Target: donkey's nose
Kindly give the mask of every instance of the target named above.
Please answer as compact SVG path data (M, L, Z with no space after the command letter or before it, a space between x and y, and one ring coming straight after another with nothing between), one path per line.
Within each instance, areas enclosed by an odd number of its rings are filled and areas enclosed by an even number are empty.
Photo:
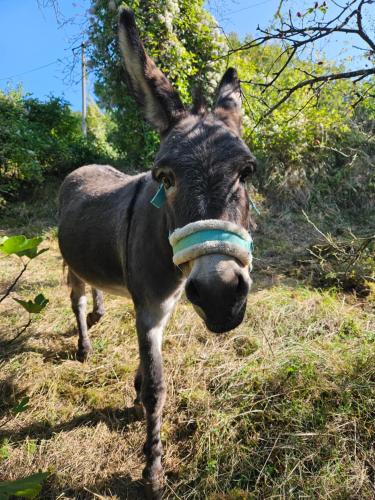
M201 297L201 293L199 290L199 280L195 278L191 278L187 281L185 289L186 295L189 301L195 305L200 305L199 302Z
M240 324L243 319L246 310L247 296L251 283L250 275L247 268L241 266L231 257L218 254L208 254L195 260L185 286L186 297L193 305L197 313L202 317L208 329L215 333L221 333L231 330Z
M226 305L233 305L236 301L241 300L246 296L249 290L249 283L245 279L242 273L240 272L234 272L230 281L220 279L220 276L216 275L209 279L206 276L201 278L199 276L191 277L188 280L185 287L186 296L191 303L204 309L220 306L221 302Z

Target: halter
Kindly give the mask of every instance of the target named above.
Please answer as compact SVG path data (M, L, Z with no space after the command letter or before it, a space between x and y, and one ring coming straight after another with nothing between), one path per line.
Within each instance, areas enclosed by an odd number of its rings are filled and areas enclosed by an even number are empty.
M181 228L176 229L168 238L173 250L173 261L175 265L180 265L201 256L209 254L223 254L228 255L237 259L245 266L251 266L252 260L252 239L249 233L241 227L231 222L227 221L212 219L207 219L190 223Z
M207 219L190 223L172 232L168 238L173 250L173 261L176 266L190 261L204 255L213 254L224 254L236 258L245 266L252 268L252 257L253 243L250 233L240 226L231 222L218 219ZM159 208L166 202L166 196L164 188L162 184L151 202L155 207Z

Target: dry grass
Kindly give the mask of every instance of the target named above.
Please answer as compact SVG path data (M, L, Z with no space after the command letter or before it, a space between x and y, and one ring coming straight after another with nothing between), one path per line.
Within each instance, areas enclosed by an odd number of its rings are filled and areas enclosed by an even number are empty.
M277 221L264 221L256 241L262 260L258 261L255 290L250 295L246 321L230 335L216 337L208 332L187 303L180 304L168 326L164 342L164 362L169 396L164 413L163 438L168 479L166 498L210 498L214 499L277 498L369 499L374 497L375 456L374 447L375 387L375 323L371 301L358 301L354 297L308 289L300 282L285 279L285 270L291 262L293 250L311 242L311 234L290 215L285 214ZM76 342L75 325L62 275L62 263L58 252L53 219L54 204L33 204L34 215L27 206L17 205L3 221L3 227L13 232L44 233L49 251L33 262L16 293L27 298L41 291L51 301L48 307L17 342L9 346L6 341L13 336L24 319L16 302L7 299L2 305L0 324L1 339L0 418L4 422L12 406L26 394L30 396L30 408L12 419L0 429L0 480L17 478L39 470L50 470L51 474L42 492L42 499L143 498L139 480L143 464L142 447L145 434L144 423L136 420L132 410L133 376L138 359L132 304L121 298L106 296L107 315L92 330L94 354L85 366L74 360ZM17 272L17 259L0 259L1 281L3 285Z

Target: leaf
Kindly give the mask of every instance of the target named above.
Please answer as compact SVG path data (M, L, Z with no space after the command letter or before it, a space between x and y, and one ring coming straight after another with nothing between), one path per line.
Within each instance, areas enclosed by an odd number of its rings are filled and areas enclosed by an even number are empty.
M8 459L10 455L10 451L9 442L7 439L5 439L1 442L0 443L0 461Z
M12 481L4 481L0 483L0 500L7 500L12 496L28 498L32 499L36 497L40 492L42 488L42 483L47 477L49 473L47 472L39 472L23 478Z
M13 299L17 302L28 312L32 314L40 313L46 306L48 304L49 300L45 298L43 294L38 294L34 299L34 301L30 300L27 301L15 298Z
M17 253L18 256L26 256L30 259L32 259L40 255L48 250L49 250L49 248L45 248L40 250L41 251L37 251L37 247L33 247L33 248L28 249L21 252Z
M43 237L37 237L29 239L22 235L18 235L10 237L5 237L1 240L0 245L0 251L8 255L15 254L19 256L26 256L31 259L38 255L37 248L39 244L43 241Z
M17 414L26 411L28 408L28 404L30 399L29 396L25 396L22 400L13 407L12 412L13 414Z

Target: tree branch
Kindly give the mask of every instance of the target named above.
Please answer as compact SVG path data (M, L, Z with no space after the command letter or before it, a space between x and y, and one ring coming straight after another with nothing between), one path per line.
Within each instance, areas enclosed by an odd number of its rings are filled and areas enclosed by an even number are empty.
M268 77L263 77L258 81L244 80L243 83L254 85L262 88L260 94L265 95L268 88L275 89L281 96L275 104L267 106L264 114L255 126L271 114L291 97L298 90L305 87L316 88L318 84L344 79L352 80L354 84L375 74L375 67L365 67L351 71L336 69L337 73L333 71L322 76L319 71L311 70L311 74L303 69L296 68L304 75L302 80L290 88L280 88L276 83L294 60L301 56L306 47L313 46L315 42L331 37L335 34L341 34L354 36L361 40L361 45L365 42L368 48L361 47L361 50L367 50L375 59L375 41L366 31L363 23L365 19L363 11L364 6L374 4L375 0L346 0L344 5L334 4L339 8L339 12L327 21L322 17L318 17L319 4L315 3L315 11L309 9L306 14L296 14L303 20L307 14L312 14L309 22L305 28L302 23L296 27L291 10L282 19L279 15L280 21L280 27L269 29L261 29L258 25L259 36L236 48L229 50L228 54L251 49L264 45L270 42L278 42L282 45L280 51L270 64L270 69L264 72ZM363 96L359 102L363 100Z
M293 93L302 88L308 86L312 86L317 83L322 82L327 82L342 79L349 79L360 76L366 77L375 74L375 68L371 68L364 70L359 70L319 76L314 77L300 82L289 89L285 89L286 93L278 102L271 107L269 109L257 123L256 126L258 126L265 118L271 114L285 102L286 102ZM248 82L242 82L245 83L250 83Z
M10 286L7 288L2 297L0 297L0 303L7 298L14 288L26 270L30 261L30 260L26 263L27 264L23 263L23 268L21 271Z
M358 33L361 38L367 43L374 53L375 51L375 44L366 33L363 28L362 17L362 9L364 4L367 3L373 3L371 0L366 2L365 0L361 0L357 10L357 19Z

